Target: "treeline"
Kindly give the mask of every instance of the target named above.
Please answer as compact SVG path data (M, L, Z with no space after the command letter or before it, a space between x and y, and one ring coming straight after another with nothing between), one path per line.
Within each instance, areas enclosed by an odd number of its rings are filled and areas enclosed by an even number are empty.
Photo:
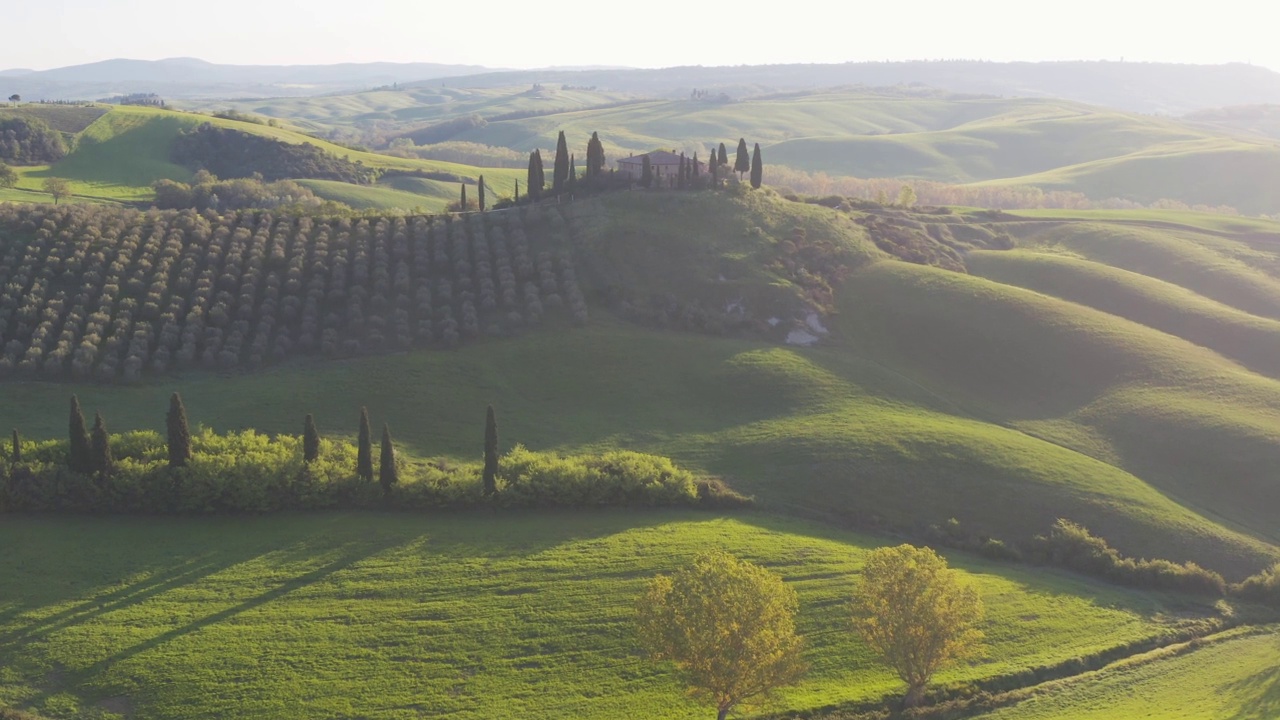
M585 323L588 309L577 278L570 240L573 230L559 207L535 207L497 215L375 218L301 218L262 212L139 211L101 206L0 205L0 376L134 382L148 374L188 368L251 369L299 354L350 356L421 347L451 347L482 335L507 336L541 324L548 317Z
M56 162L66 155L67 147L61 135L39 119L28 117L0 117L0 161L16 165L41 165Z
M202 212L209 210L216 212L253 209L276 210L298 213L310 210L318 211L327 208L330 203L319 198L309 189L291 180L266 182L259 177L221 180L206 171L200 171L190 184L169 180L162 180L152 185L156 195L153 205L162 210L177 210L193 208Z
M316 146L307 143L293 144L228 128L222 128L206 123L180 134L173 144L171 154L173 162L197 170L204 170L222 178L245 178L257 175L268 181L291 179L323 179L359 184L371 184L377 177L377 171L331 154Z
M220 435L206 429L192 434L181 398L175 392L165 417L166 433L142 432L109 435L103 416L98 412L90 429L77 398L72 397L67 441L24 441L16 430L0 454L0 511L153 514L264 513L291 510L363 509L435 510L481 507L736 506L751 502L713 479L702 479L664 457L628 452L570 456L530 451L518 445L503 456L498 453L497 424L491 407L484 425L484 462L453 465L442 461L407 464L399 457L387 424L375 442L368 413L361 409L355 442L322 438L312 415L304 418L302 436L269 436L251 430Z
M1212 597L1233 597L1280 607L1280 563L1238 583L1229 583L1219 573L1192 562L1176 563L1170 560L1127 557L1083 526L1065 519L1058 519L1048 531L1020 547L987 537L976 537L966 533L954 518L929 530L930 539L940 544L979 553L995 559L1021 561L1064 568L1132 588L1173 591Z

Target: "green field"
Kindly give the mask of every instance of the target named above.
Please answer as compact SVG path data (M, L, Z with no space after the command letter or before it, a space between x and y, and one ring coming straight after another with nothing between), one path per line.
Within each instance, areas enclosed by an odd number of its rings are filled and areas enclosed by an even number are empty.
M575 146L598 130L611 160L664 147L703 154L720 141L732 146L740 136L763 145L766 163L840 176L922 179L954 184L1014 185L1080 192L1096 200L1120 198L1148 204L1165 198L1193 204L1233 206L1246 213L1280 213L1280 147L1274 137L1242 134L1230 127L1126 113L1056 99L973 97L890 89L827 89L752 97L729 103L659 100L596 108L591 105L618 102L622 97L594 92L551 88L536 98L524 87L492 89L415 88L302 99L239 102L238 109L284 118L298 118L316 128L356 131L371 122L381 123L391 132L423 126L427 122L473 114L494 118L515 110L559 110L553 115L494 121L451 138L524 151L553 148L561 129Z
M633 605L645 579L713 546L765 564L794 584L801 597L800 631L808 637L812 674L780 698L782 707L804 709L898 694L900 685L848 632L844 606L864 552L879 542L816 525L752 515L727 520L690 512L389 516L344 514L247 519L79 520L19 519L0 525L1 568L8 581L0 591L0 700L60 717L95 717L102 709L132 718L278 717L481 718L500 716L614 718L642 705L650 717L694 718L708 713L688 700L669 669L642 660L632 630ZM958 556L952 559L979 586L987 606L988 649L981 659L941 676L943 683L995 676L1031 666L1057 663L1133 640L1161 635L1207 611L1052 573L1019 571Z
M495 182L524 177L524 173L507 169L482 169L445 162L399 158L352 150L287 129L147 107L118 106L94 121L76 136L73 152L55 165L19 168L19 189L39 190L45 177L57 177L69 180L75 195L97 199L144 202L153 198L152 184L161 179L188 181L192 171L170 162L170 150L173 142L180 132L207 123L292 143L310 143L338 156L375 168L448 173L474 178L482 173ZM370 200L367 193L362 202L379 202L382 208L392 197L384 193ZM418 202L430 208L433 201ZM397 207L413 208L418 205L402 205ZM397 197L407 203L413 199Z
M1266 720L1280 715L1280 673L1274 665L1279 638L1274 629L1264 633L1248 632L1228 634L1207 645L1177 654L1161 651L1070 681L1052 684L1027 702L978 717L990 720L1124 720L1143 717L1153 720Z

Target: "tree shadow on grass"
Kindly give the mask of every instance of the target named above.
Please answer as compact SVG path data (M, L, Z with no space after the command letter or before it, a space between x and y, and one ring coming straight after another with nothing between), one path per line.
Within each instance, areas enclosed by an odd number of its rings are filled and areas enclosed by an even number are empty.
M1227 720L1269 720L1280 717L1280 667L1259 672L1247 678L1229 684L1224 689L1228 695L1240 698L1244 706Z

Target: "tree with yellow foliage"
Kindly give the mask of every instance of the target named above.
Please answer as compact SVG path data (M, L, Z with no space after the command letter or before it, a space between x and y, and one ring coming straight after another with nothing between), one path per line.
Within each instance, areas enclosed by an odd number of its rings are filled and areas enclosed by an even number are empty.
M794 618L798 608L796 592L770 571L718 550L702 555L671 576L658 575L650 583L638 606L638 633L643 646L654 660L674 662L684 673L695 696L716 704L718 720L724 720L734 708L768 696L775 689L797 683L808 669L801 656L804 640L796 634Z
M982 634L976 627L983 615L983 606L976 589L962 582L957 571L948 568L946 561L931 549L904 544L897 547L877 549L868 555L861 582L854 593L851 607L854 626L861 638L891 666L908 686L903 706L915 707L923 700L925 688L935 672L953 661L973 656L980 651Z

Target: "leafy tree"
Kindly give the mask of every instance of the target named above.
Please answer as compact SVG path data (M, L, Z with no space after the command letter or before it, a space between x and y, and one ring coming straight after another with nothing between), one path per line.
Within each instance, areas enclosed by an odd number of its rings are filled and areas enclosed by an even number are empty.
M385 494L389 494L399 480L394 447L388 424L384 423L381 439L379 474L379 480Z
M904 184L901 188L897 200L897 205L904 207L911 207L915 205L917 201L917 196L914 189L911 185Z
M743 175L751 170L751 161L745 139L740 138L738 146L734 169L738 172L741 180Z
M68 466L73 472L88 474L93 471L93 463L90 438L83 413L77 396L72 394L70 404L69 431L70 446L68 460Z
M762 159L760 146L756 142L754 149L751 162L750 177L751 186L755 189L759 189L762 184Z
M303 447L304 461L308 463L318 460L320 452L320 438L317 427L315 423L313 415L309 413L305 416L304 424Z
M20 437L17 429L12 429L11 446L11 460L14 465L22 462L22 458Z
M114 468L114 460L111 449L109 435L105 427L105 423L100 412L96 412L91 437L91 452L93 471L103 478L110 476Z
M71 196L70 184L65 179L53 177L49 177L44 180L42 184L43 190L53 197L55 206L60 200Z
M716 704L719 720L723 720L736 707L768 695L773 690L798 682L808 669L801 656L804 640L795 633L795 620L798 604L796 592L785 585L780 577L759 566L738 559L722 551L710 551L672 575L654 577L638 604L638 635L645 650L655 660L674 662L684 673L695 695Z
M18 94L14 94L8 97L8 101L12 103L16 104L21 102L21 96Z
M367 408L361 407L357 454L357 476L370 483L373 478L373 472L370 422Z
M179 393L174 392L171 396L169 409L166 418L168 454L168 468L183 468L189 463L193 455L191 437L185 408Z
M718 149L718 154L717 167L723 167L728 165L728 161L727 150L725 144L721 142Z
M19 179L16 171L5 163L0 162L0 188L11 188L15 187Z
M563 190L568 179L569 171L569 155L564 131L560 131L558 136L556 153L553 171L553 192L558 194Z
M478 204L480 212L484 212L486 208L486 192L484 180L484 176L480 174L478 181Z
M851 607L854 627L863 640L891 666L908 686L903 705L914 708L923 699L925 688L935 672L950 662L972 656L980 650L982 634L975 626L982 619L983 607L977 591L962 582L957 572L948 568L946 561L931 549L905 545L877 549L868 556L861 581L854 593Z
M531 199L536 201L541 195L545 187L545 179L542 159L540 154L540 150L535 149L530 155L527 183L527 192Z
M648 188L652 186L654 177L650 158L647 154L642 157L642 174L639 182L642 187Z
M491 496L497 494L498 450L498 436L495 412L493 406L489 404L486 414L484 451L483 485L485 496Z

